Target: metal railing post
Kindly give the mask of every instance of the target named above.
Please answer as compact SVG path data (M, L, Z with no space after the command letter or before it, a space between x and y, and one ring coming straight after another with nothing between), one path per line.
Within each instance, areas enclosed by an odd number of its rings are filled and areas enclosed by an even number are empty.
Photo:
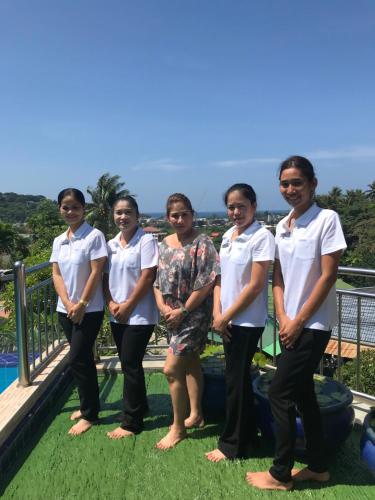
M19 374L19 383L23 386L28 386L31 384L30 377L30 371L28 355L27 334L27 321L26 298L26 278L25 267L22 261L17 261L14 266L14 290L16 313L16 327L17 345L19 368L18 366Z
M361 352L361 348L360 350L361 345L360 340L361 342L361 334L360 336L361 328L361 296L357 297L357 349L356 356L357 354L356 371L356 390L358 391L362 389L360 386L360 376L361 358L360 360Z

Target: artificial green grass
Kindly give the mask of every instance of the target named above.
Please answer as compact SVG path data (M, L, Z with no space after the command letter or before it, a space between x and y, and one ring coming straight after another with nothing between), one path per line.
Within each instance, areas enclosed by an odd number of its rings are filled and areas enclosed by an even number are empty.
M220 424L210 421L203 430L189 431L189 439L182 442L174 449L164 452L155 449L154 445L167 431L171 416L171 409L167 385L162 373L154 373L147 376L150 412L145 421L146 429L141 435L111 442L106 436L106 432L118 425L115 419L121 408L122 376L99 377L103 407L101 423L82 436L72 437L67 434L70 425L69 414L78 407L77 392L70 387L62 396L51 414L40 422L40 429L18 453L11 468L0 478L0 491L5 499L44 499L48 500L67 499L114 499L138 499L151 500L166 499L208 500L225 499L272 498L290 495L295 499L371 499L374 492L372 477L359 460L359 430L355 430L333 459L330 466L332 477L329 483L323 486L310 484L298 485L292 493L260 491L248 486L244 479L247 470L261 470L269 468L272 461L272 446L265 443L252 459L240 461L227 461L216 464L208 462L203 453L216 447Z

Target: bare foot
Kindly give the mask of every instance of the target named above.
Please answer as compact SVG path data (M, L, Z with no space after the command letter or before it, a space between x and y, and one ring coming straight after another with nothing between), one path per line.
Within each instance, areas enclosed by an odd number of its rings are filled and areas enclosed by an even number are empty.
M328 471L320 473L315 472L310 470L310 469L306 467L302 469L292 469L292 472L291 470L293 480L300 481L310 481L325 482L329 481L330 477L330 475Z
M78 420L82 417L81 410L77 410L75 411L71 414L70 419L72 421Z
M93 423L89 421L82 418L74 425L73 425L69 431L69 434L72 435L76 436L82 434L90 429L93 425Z
M206 457L209 461L214 462L219 462L223 460L225 460L228 458L218 449L216 449L212 451L205 454Z
M116 440L124 438L124 437L133 436L134 434L133 432L126 430L120 427L118 427L112 431L108 432L107 431L107 436L111 439Z
M187 435L185 431L177 431L173 429L173 426L169 431L167 435L158 442L155 446L157 448L161 450L166 450L172 448L178 444L181 441L187 437Z
M248 472L246 475L246 481L251 485L259 489L275 490L279 490L290 491L294 485L292 481L285 483L277 480L267 471L263 472Z
M204 428L205 424L203 417L201 416L193 417L195 416L190 416L184 421L184 425L186 429L199 428L201 429Z

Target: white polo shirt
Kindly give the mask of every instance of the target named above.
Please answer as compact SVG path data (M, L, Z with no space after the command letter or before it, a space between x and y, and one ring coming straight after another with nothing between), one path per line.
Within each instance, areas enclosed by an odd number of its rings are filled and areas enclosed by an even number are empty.
M250 282L252 266L252 262L263 261L274 261L275 245L273 235L257 221L254 221L243 233L233 240L230 238L237 227L233 227L224 234L220 250L221 282L221 304L223 313L234 303L240 293ZM250 327L263 327L267 319L267 304L268 276L266 276L263 289L250 305L243 310L231 320L231 324L236 325Z
M92 261L103 257L107 257L107 249L104 234L84 221L69 241L67 236L68 231L55 238L51 255L50 262L58 264L67 292L69 298L73 303L78 303L85 287L91 271L90 261ZM104 307L104 302L102 284L99 283L86 309L86 312L102 311ZM58 312L67 313L66 309L59 296L57 307Z
M288 227L287 222L292 212L278 223L276 230L276 256L280 261L284 284L284 306L286 314L293 320L298 312L309 297L317 281L321 275L321 256L345 249L346 244L338 214L331 210L320 208L314 203L305 213L296 220L292 232ZM337 321L337 310L335 286L330 289L327 297L321 306L305 324L307 328L330 331Z
M108 242L108 265L106 271L109 275L109 287L113 300L118 303L124 302L132 293L140 277L142 270L157 266L158 262L158 246L153 236L144 232L142 228L138 228L135 234L128 244L124 248L120 242L121 232L113 239ZM159 316L152 287L135 307L128 319L127 324L134 325L150 325L157 324L159 320ZM111 316L109 321L116 322L115 318Z

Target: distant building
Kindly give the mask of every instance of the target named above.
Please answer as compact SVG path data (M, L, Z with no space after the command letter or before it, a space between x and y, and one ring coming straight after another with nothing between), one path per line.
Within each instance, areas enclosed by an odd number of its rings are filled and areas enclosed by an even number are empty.
M159 228L154 226L147 226L142 229L147 233L152 234L152 235L156 241L160 242L167 234L167 233L163 231Z

